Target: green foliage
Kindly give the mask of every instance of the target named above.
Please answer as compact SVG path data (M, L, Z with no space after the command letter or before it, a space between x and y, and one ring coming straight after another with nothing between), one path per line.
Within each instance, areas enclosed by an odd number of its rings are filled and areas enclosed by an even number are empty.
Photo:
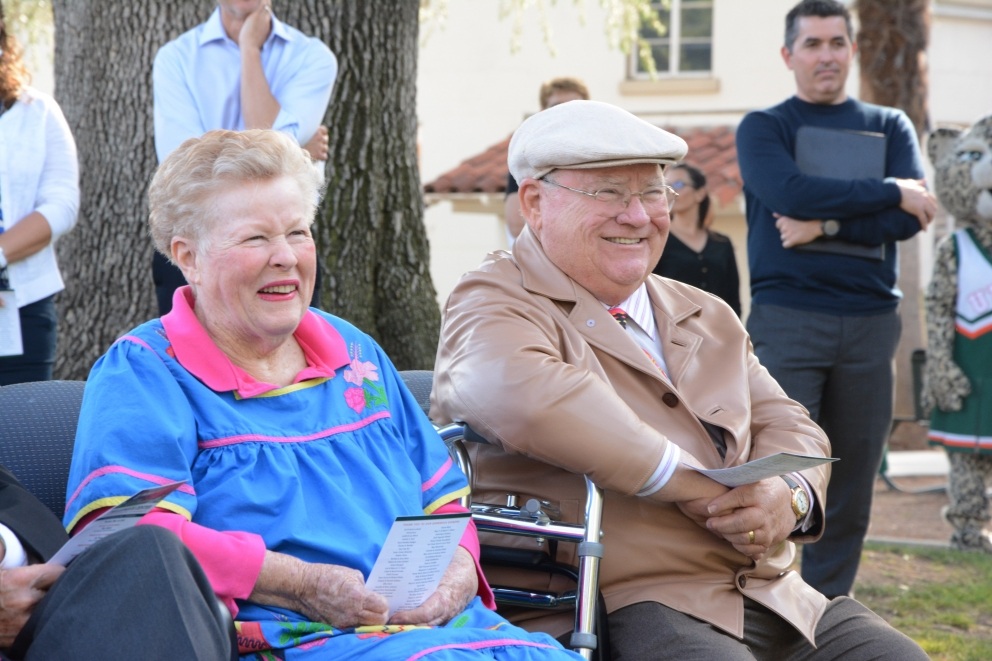
M935 661L986 661L992 657L992 556L975 553L964 553L946 549L891 545L867 544L856 586L856 597L901 631L916 640Z
M26 49L32 46L50 44L52 40L53 29L52 6L50 0L3 0L3 7L7 28Z

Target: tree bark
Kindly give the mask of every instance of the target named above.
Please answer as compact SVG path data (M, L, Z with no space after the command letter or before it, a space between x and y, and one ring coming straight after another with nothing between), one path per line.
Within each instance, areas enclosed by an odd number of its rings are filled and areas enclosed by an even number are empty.
M339 72L326 120L330 139L326 190L315 231L323 272L322 307L348 319L375 337L400 369L433 369L440 326L440 313L429 269L429 247L423 220L423 206L416 148L416 87L420 0L378 0L372 3L349 0L296 0L275 5L288 23L327 42L339 59Z
M418 21L418 0L367 3L344 0L295 0L273 3L278 18L326 42L338 57L340 71L326 119L331 133L327 192L319 211L315 234L324 274L322 308L352 321L375 337L400 368L433 368L440 318L428 267L429 257L416 157L415 93ZM53 0L56 32L55 92L77 141L81 172L81 212L77 228L61 240L57 250L67 289L59 297L61 323L56 371L58 378L84 379L93 363L119 335L154 315L155 303L150 267L153 248L147 230L147 185L157 164L153 140L151 68L157 48L208 17L216 3L211 0Z
M859 19L858 41L861 77L859 98L868 102L902 109L911 118L919 136L928 130L928 72L926 51L929 41L930 19L930 0L857 0L855 6Z
M864 101L898 108L906 112L920 137L929 130L927 50L930 27L930 0L856 0L855 7L859 19L858 44L861 75L859 97ZM912 419L914 408L913 379L901 376L911 372L912 351L925 345L920 274L921 264L919 242L929 237L921 233L900 244L898 285L904 296L899 308L903 330L896 354L897 375L895 398L896 418Z

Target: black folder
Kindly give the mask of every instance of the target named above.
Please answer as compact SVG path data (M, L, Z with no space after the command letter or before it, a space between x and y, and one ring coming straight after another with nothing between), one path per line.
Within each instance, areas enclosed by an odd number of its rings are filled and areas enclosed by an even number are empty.
M808 175L849 180L866 178L881 179L885 177L886 138L883 133L848 130L805 125L799 128L796 135L795 156L796 164L803 173ZM820 237L815 241L796 247L807 251L824 252L880 260L884 258L884 246L870 246L824 237Z

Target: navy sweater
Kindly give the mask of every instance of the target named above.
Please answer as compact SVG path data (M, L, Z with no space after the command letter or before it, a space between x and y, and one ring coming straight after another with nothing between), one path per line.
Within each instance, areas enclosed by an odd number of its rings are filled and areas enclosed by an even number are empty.
M744 186L748 227L748 249L752 302L834 314L867 315L895 309L901 294L897 288L897 251L895 242L912 236L921 229L917 219L899 208L901 194L893 178L924 179L924 171L916 133L906 114L898 110L850 99L839 105L810 104L793 96L777 106L747 114L738 127L736 139L739 164ZM793 156L797 128L804 125L878 132L886 136L886 180L863 179L851 180L809 176L800 173ZM798 219L838 219L841 227L838 238L870 246L885 245L884 259L880 260L783 248L772 212Z

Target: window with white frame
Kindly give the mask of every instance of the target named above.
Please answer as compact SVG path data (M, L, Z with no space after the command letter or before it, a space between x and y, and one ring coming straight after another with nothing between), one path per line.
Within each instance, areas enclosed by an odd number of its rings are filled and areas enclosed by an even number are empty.
M647 42L658 77L689 76L710 73L712 68L713 0L666 0L652 4L660 23L668 28L663 34L647 26L641 28L640 37ZM648 78L650 74L635 47L632 54L631 65L632 78Z

